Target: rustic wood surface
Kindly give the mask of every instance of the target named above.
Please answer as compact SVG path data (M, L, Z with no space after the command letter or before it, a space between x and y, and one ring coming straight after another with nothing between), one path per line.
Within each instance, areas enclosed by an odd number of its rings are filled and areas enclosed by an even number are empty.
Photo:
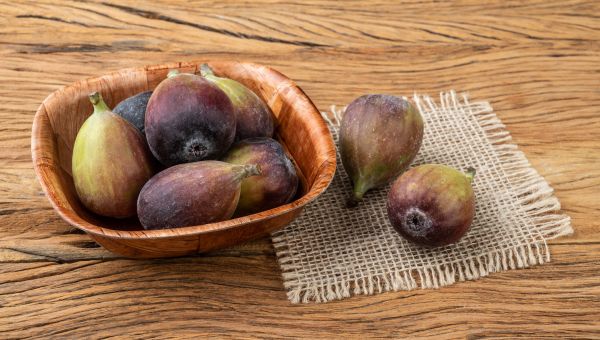
M482 337L600 337L600 3L596 1L463 1L455 3L370 1L365 3L252 1L239 3L222 1L145 3L135 2L1 1L0 6L0 279L0 338L20 338L28 336L83 337L213 336L243 338L283 337L340 338L437 336L441 338ZM129 67L204 59L247 60L272 66L296 81L323 111L331 104L346 104L360 94L382 92L409 96L415 91L432 94L452 88L469 92L474 100L489 100L532 163L556 190L565 212L572 217L575 235L551 241L552 262L543 266L494 274L477 281L460 283L440 290L421 290L357 297L326 304L291 305L287 300L271 245L267 239L203 256L163 260L139 261L120 258L98 247L90 238L71 228L52 210L35 177L30 156L30 134L34 112L48 93L77 80Z

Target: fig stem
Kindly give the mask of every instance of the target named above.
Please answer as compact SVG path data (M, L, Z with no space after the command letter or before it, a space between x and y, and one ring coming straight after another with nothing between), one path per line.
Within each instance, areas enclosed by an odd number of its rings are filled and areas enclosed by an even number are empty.
M243 179L252 176L261 175L262 171L260 165L256 164L249 164L247 165L243 165L241 170L239 174L239 179Z
M94 108L94 113L110 111L110 109L106 104L103 99L101 94L98 92L93 92L88 96Z
M180 72L180 71L176 69L172 69L168 71L167 78L171 78L181 73Z
M469 181L470 182L472 182L476 173L476 169L472 167L468 167L465 173L465 175Z
M357 206L360 201L360 200L353 196L350 196L346 201L346 207L349 208L353 208Z
M346 204L347 208L352 208L357 206L362 199L365 192L354 190L352 196L351 196L347 199Z
M205 63L200 66L200 72L203 77L212 76L214 76L214 71L208 66L209 65Z

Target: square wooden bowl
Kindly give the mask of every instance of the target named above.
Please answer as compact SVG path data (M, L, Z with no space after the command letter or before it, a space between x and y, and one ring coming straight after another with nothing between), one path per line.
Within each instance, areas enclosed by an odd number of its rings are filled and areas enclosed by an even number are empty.
M292 156L298 170L301 184L301 192L293 202L276 208L251 215L215 223L180 228L160 230L144 230L136 219L121 220L101 217L90 212L82 206L75 191L71 173L72 149L77 132L85 120L92 112L92 107L88 99L88 93L100 91L109 106L113 107L123 99L143 91L154 89L166 76L170 69L178 69L184 72L196 72L201 63L178 63L127 69L100 77L80 81L57 91L47 97L37 111L32 127L32 154L35 171L43 189L54 208L65 221L89 234L94 240L109 250L128 257L146 258L179 256L218 249L263 236L290 223L300 213L304 206L323 192L331 182L336 168L335 147L327 125L312 102L295 83L280 73L268 67L249 63L233 62L208 62L216 74L237 80L255 92L269 105L276 117L278 125L276 137Z

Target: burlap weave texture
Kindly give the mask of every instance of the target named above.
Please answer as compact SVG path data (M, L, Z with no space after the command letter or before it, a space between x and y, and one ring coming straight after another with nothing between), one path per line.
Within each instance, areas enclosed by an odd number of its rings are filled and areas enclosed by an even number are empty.
M494 272L531 266L549 261L550 254L546 241L572 232L569 217L560 212L560 205L548 183L533 169L525 157L512 142L510 135L487 102L469 102L466 95L458 95L453 91L441 94L439 103L426 96L414 95L413 102L421 113L425 123L425 133L422 147L412 166L427 163L447 164L463 171L471 165L478 171L473 184L476 197L476 211L474 223L465 237L456 244L434 249L417 246L406 241L393 230L386 216L386 197L389 187L369 192L358 208L346 209L345 202L351 191L350 183L338 157L338 170L328 190L308 206L297 220L271 236L283 274L285 288L291 302L324 302L360 294L371 294L394 290L408 290L418 288L437 288L459 281L476 279ZM333 108L329 126L336 141L341 110Z

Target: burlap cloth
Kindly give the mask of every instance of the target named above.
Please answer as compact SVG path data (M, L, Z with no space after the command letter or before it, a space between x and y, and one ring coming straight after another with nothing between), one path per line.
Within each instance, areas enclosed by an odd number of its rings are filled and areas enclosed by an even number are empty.
M559 213L560 205L548 183L533 169L524 155L511 140L509 133L494 113L488 102L469 102L466 95L458 96L454 91L440 94L440 103L435 103L430 97L415 95L413 99L425 121L425 133L422 147L412 166L425 163L442 163L463 170L470 166L476 167L477 173L473 184L476 197L475 219L469 232L457 244L433 249L423 248L407 242L392 229L386 214L386 196L389 188L371 191L357 208L346 209L345 202L351 191L350 183L338 157L338 170L328 190L308 206L297 220L271 236L283 274L284 284L291 302L324 302L356 295L420 288L438 288L459 281L478 279L493 272L526 267L550 261L550 254L546 241L572 232L569 216ZM342 111L332 107L332 114L328 115L332 134L337 143L339 121Z

